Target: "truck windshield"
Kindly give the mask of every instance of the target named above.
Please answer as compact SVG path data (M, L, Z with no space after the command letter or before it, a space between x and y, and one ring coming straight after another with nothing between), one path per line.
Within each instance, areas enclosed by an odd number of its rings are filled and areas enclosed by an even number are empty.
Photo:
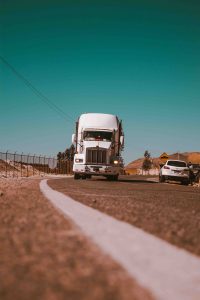
M171 166L182 167L186 167L187 166L185 162L181 161L168 161L168 163L167 164Z
M89 141L96 141L94 140L101 141L111 141L112 137L112 132L98 131L84 131L83 138L84 140Z

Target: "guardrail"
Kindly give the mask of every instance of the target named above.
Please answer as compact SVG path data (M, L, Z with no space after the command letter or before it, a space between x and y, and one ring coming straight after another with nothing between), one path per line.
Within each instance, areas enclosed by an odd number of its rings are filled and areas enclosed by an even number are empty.
M8 152L0 152L0 177L27 177L39 175L37 176L43 176L47 174L52 174L56 175L63 174L72 174L72 164L73 164L72 160L66 159L59 159L52 157L33 155L21 153L12 153Z

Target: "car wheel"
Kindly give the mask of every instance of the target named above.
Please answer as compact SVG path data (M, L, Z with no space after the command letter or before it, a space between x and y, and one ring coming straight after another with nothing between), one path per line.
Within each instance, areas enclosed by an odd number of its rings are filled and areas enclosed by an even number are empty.
M165 182L165 176L161 175L159 177L159 182L161 183Z
M184 180L180 183L183 185L189 185L189 181L188 180Z

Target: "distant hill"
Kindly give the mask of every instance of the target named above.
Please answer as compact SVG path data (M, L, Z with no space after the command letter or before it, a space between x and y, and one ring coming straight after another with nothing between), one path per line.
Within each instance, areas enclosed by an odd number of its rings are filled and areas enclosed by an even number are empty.
M184 161L193 163L200 164L200 152L186 152L182 153L176 153L169 155L169 158L172 159L179 159ZM127 165L126 164L125 169L138 169L142 167L143 162L144 158L140 158L131 162ZM153 160L153 166L154 168L158 168L160 163L162 163L162 161L158 158L160 157L155 157L157 158L152 158Z

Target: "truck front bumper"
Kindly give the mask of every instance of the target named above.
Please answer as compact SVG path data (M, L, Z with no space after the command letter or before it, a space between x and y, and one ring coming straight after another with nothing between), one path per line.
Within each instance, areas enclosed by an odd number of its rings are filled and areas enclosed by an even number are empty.
M74 164L73 167L73 171L74 173L90 175L103 175L101 176L110 175L116 175L121 173L122 168L119 166L115 166L97 165L88 165L78 164Z

